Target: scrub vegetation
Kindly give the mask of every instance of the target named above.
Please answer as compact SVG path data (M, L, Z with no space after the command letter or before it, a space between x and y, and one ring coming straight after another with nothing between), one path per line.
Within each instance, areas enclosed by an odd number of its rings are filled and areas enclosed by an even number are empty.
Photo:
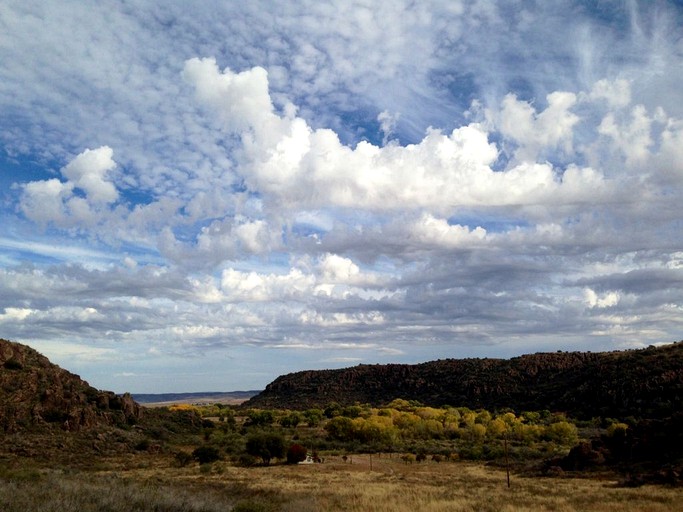
M538 510L571 511L674 510L683 497L683 487L642 482L636 486L615 467L598 464L574 470L578 449L599 438L608 447L624 440L634 426L610 418L581 423L550 411L489 411L447 406L436 408L400 399L378 408L363 405L341 406L333 402L324 408L303 411L243 409L221 404L176 406L147 409L141 421L122 429L116 427L90 432L48 431L4 436L0 476L0 509L8 512L33 510L70 512L142 510L185 511L403 511ZM317 464L296 464L307 455ZM611 456L607 447L601 453L602 461ZM508 488L506 470L512 472Z

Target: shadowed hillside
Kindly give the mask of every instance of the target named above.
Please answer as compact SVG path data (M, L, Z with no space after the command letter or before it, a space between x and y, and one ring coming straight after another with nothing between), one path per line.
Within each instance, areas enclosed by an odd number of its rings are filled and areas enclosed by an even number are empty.
M304 409L336 402L344 405L356 403L385 404L396 398L415 400L431 406L448 405L490 409L541 410L563 411L581 419L599 416L661 418L670 416L683 403L683 341L663 346L630 351L594 353L574 352L540 353L508 359L449 359L417 364L361 365L347 369L298 372L279 377L261 393L244 404L248 407Z
M120 396L108 391L99 391L77 376L51 363L47 358L28 346L0 339L0 432L9 433L55 428L70 431L76 431L104 425L124 425L136 422L141 417L142 409L128 394Z

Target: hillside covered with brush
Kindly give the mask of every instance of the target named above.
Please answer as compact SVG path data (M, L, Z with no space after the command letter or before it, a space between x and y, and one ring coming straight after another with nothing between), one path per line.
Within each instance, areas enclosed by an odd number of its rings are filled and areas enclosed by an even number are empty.
M622 417L665 418L683 406L683 341L639 350L608 352L570 352L540 353L507 359L451 359L415 364L360 365L344 369L295 372L278 378L244 405L248 407L304 409L324 406L334 401L342 405L357 403L383 405L397 398L416 401L433 406L449 405L488 409L541 410L562 411L579 418L604 417Z
M120 396L112 392L96 390L77 375L71 373L50 362L47 358L28 346L5 340L0 338L0 433L9 433L41 430L53 428L70 431L76 431L105 425L109 426L124 425L136 422L141 417L142 409L128 394Z

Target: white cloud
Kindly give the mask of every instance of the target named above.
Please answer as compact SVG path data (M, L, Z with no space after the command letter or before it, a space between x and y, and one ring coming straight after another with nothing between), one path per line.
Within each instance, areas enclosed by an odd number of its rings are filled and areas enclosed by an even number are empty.
M597 308L601 309L616 306L620 300L620 295L615 292L607 292L600 296L593 290L587 287L584 291L584 297L587 304L590 308Z
M491 114L503 135L518 143L519 147L515 152L515 159L520 162L535 162L542 150L552 150L558 148L567 153L572 152L573 127L580 121L579 117L571 111L577 100L576 95L571 92L557 92L550 93L546 98L548 105L542 112L538 113L530 103L518 100L513 94L506 95L502 102L501 109L498 114Z
M199 255L205 255L215 262L231 258L240 252L255 254L269 252L280 245L280 233L269 226L267 222L262 220L249 221L244 219L229 219L224 221L216 221L201 230L197 238L197 248Z
M63 367L68 369L75 364L86 362L91 363L95 362L109 364L118 357L117 351L111 348L97 347L64 341L37 340L32 342L32 347L44 354L54 362L58 363Z
M486 236L486 230L481 227L471 229L466 226L458 225L449 225L445 219L439 219L425 213L421 218L414 222L410 228L411 238L416 240L417 244L423 248L427 248L431 246L456 248L457 247L473 247L480 246L485 242Z
M0 314L0 323L4 322L13 321L25 321L28 317L34 313L34 310L27 308L22 308L6 307L4 313Z
M649 150L653 143L651 136L651 129L652 121L643 105L637 105L630 111L630 119L626 120L622 123L617 122L615 115L611 113L606 115L598 128L599 133L612 139L613 145L625 155L625 162L627 166L643 165L651 154Z
M113 183L107 180L107 174L117 166L113 159L113 150L106 145L95 150L87 149L76 157L60 171L74 187L82 189L85 193L88 200L94 203L112 203L118 199L118 193Z
M96 223L97 215L102 208L118 199L118 193L114 184L107 180L107 173L116 167L112 149L105 145L95 150L87 149L72 160L61 170L62 175L67 179L66 183L54 178L48 180L34 181L24 184L20 207L27 218L42 224L50 223L63 227L80 224L87 225ZM78 189L85 193L85 199L74 194Z
M232 269L225 269L221 277L221 289L229 300L251 301L285 300L299 297L303 298L309 293L314 281L314 277L303 273L297 269L291 269L289 273L285 275L268 274L264 275L256 272L242 272Z
M326 254L320 262L319 267L322 274L322 278L325 282L334 283L353 284L360 276L360 270L358 266L349 259L333 254Z
M233 73L228 67L221 73L214 58L194 59L186 61L182 76L194 86L198 101L217 111L227 130L234 132L241 133L253 128L259 133L264 125L272 124L273 108L268 89L267 71L259 66L240 73Z
M301 314L299 318L301 323L323 327L332 327L347 326L361 324L380 324L384 323L384 318L382 314L378 312L357 313L355 314L340 313L322 314L315 312L306 311Z
M629 105L631 101L631 86L629 81L625 79L610 80L602 79L596 82L590 92L589 99L596 100L604 99L610 107L618 109L623 108Z
M383 134L382 144L385 145L390 141L396 127L398 121L400 117L400 113L392 114L385 110L380 113L377 118L380 124L380 129Z
M250 95L239 96L240 86L234 83L235 74L229 69L220 72L212 60L201 64L201 77L196 72L185 75L195 83L199 97L208 105L226 112L237 110L246 112L240 126L229 124L229 128L242 130L246 157L239 169L252 191L268 195L269 207L307 209L331 206L377 210L417 208L444 214L462 205L488 205L553 204L576 201L578 196L595 194L597 186L603 194L608 190L599 183L599 174L593 170L570 167L563 181L549 164L532 162L542 148L552 149L560 146L568 154L572 149L572 131L579 118L568 110L577 102L574 94L555 92L548 95L549 107L537 115L529 104L508 95L504 102L500 121L502 133L519 143L520 163L503 172L495 172L492 168L499 152L482 125L476 123L456 129L449 136L432 129L419 144L403 146L392 145L381 148L362 141L353 148L343 145L335 133L326 129L311 129L303 119L281 117L273 113L272 104L259 93L257 102L253 102ZM262 89L266 84L266 76L259 71L256 75ZM198 61L191 61L192 67L199 66ZM214 87L212 94L205 90Z

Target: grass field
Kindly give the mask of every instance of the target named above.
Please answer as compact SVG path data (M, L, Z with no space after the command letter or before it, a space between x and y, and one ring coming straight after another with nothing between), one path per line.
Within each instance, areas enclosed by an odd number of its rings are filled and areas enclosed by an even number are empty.
M240 468L221 462L202 467L195 465L177 468L170 457L135 455L99 461L95 469L71 469L5 466L0 475L0 510L7 512L47 511L74 512L110 512L151 510L169 512L208 512L233 510L237 512L302 512L325 511L371 512L522 511L592 511L601 512L644 511L653 512L679 510L683 501L683 489L651 486L632 488L617 487L615 480L575 478L535 478L512 475L510 489L506 484L505 471L479 463L457 462L406 464L396 456L353 456L352 463L345 463L338 457L328 457L325 464Z

